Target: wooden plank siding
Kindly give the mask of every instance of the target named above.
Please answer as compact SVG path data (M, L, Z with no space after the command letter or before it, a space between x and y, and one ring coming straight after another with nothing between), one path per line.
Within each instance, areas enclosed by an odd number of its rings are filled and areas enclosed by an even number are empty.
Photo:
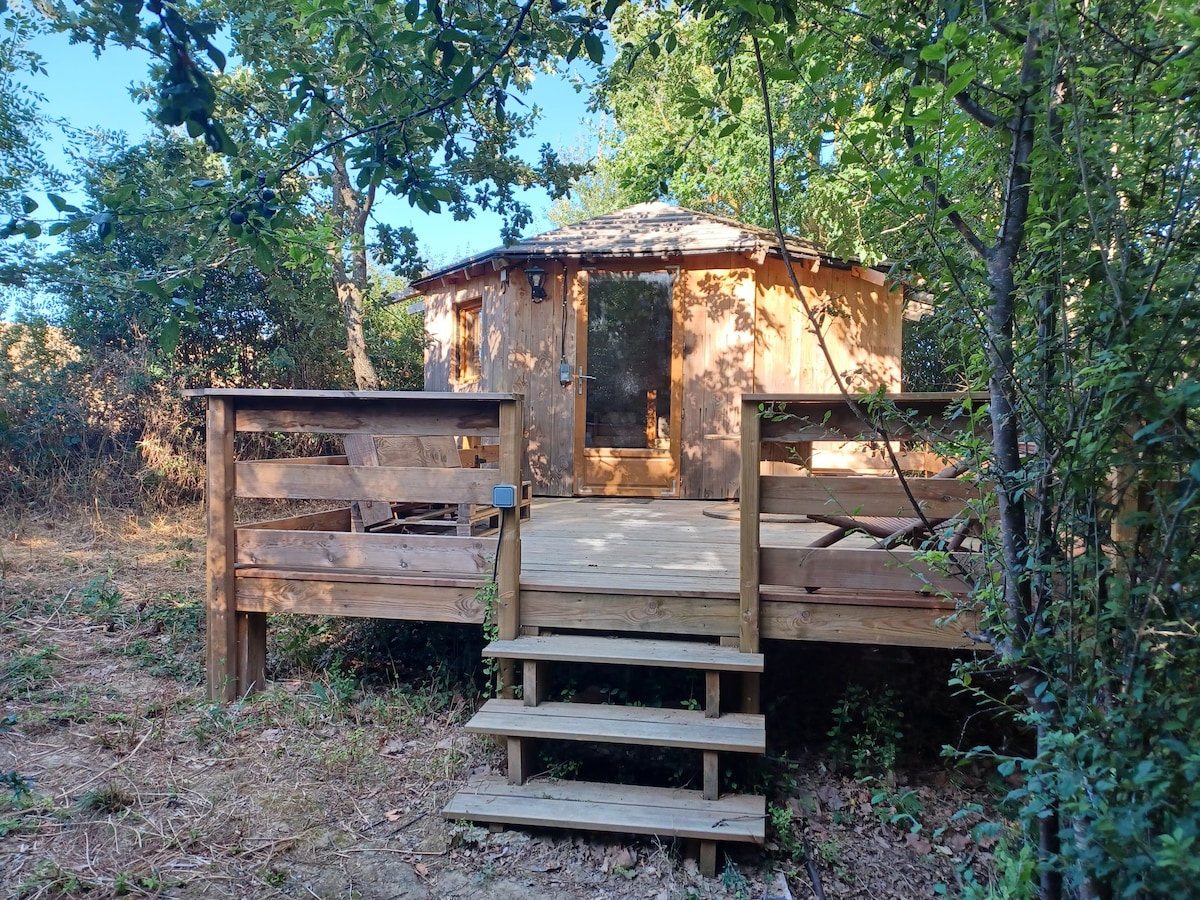
M836 384L781 261L765 253L740 250L684 254L667 252L647 258L564 255L537 261L546 271L546 300L532 303L521 258L494 258L424 283L427 334L426 387L434 391L514 391L525 396L527 441L525 473L537 496L572 496L579 493L576 427L577 386L559 384L559 363L564 357L574 380L581 362L587 271L640 272L678 270L675 297L675 364L681 367L678 403L672 406L672 434L679 434L680 463L678 496L682 499L728 499L738 496L740 396L751 391L832 391ZM794 268L807 304L824 313L823 330L837 369L853 388L899 390L903 295L880 284L880 274L837 263L797 259ZM455 306L481 298L485 343L481 378L476 383L455 381ZM627 491L660 497L662 489L637 483L639 460L628 462ZM563 322L563 292L567 295L565 342ZM783 473L792 467L782 462L774 468Z

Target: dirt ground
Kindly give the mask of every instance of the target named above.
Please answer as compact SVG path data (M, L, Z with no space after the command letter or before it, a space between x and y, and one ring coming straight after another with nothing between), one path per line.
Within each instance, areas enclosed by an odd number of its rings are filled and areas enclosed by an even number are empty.
M16 898L146 896L213 898L597 898L815 897L812 869L829 898L915 898L959 894L963 876L986 879L996 817L984 772L953 770L933 758L918 773L861 781L833 773L824 751L774 747L759 777L770 787L771 830L765 850L731 849L715 879L704 879L680 846L633 837L489 830L440 818L441 806L473 774L503 771L496 745L460 729L481 698L470 680L397 670L398 680L366 686L320 647L332 639L329 625L289 622L274 626L270 690L228 707L207 703L203 689L203 540L201 509L188 507L168 516L142 518L101 510L0 516L0 896Z

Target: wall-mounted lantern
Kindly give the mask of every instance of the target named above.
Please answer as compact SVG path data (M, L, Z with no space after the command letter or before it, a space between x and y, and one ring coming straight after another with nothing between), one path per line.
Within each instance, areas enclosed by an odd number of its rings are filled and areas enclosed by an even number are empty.
M531 298L533 302L540 302L548 297L545 286L546 273L544 269L536 265L526 265L525 271L531 290Z

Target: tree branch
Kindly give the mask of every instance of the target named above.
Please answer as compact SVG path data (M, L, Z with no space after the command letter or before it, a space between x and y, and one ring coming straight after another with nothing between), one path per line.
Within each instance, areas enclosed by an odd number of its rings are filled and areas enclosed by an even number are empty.
M286 175L300 168L318 156L322 155L334 147L345 143L356 138L390 128L397 128L408 123L445 110L464 98L456 95L451 95L436 103L428 105L403 117L394 119L357 129L330 141L306 154L295 163L280 172L280 177ZM535 1L527 0L520 10L507 40L500 50L486 66L482 68L465 90L464 96L468 95L478 88L490 75L511 50Z

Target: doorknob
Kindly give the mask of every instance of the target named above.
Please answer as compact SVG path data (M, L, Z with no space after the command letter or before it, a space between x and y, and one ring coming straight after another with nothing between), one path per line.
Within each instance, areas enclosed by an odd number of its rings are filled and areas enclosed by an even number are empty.
M585 380L596 380L596 376L585 375L583 371L583 367L580 363L578 367L577 376L577 391L578 395L582 396L584 392L584 384Z

